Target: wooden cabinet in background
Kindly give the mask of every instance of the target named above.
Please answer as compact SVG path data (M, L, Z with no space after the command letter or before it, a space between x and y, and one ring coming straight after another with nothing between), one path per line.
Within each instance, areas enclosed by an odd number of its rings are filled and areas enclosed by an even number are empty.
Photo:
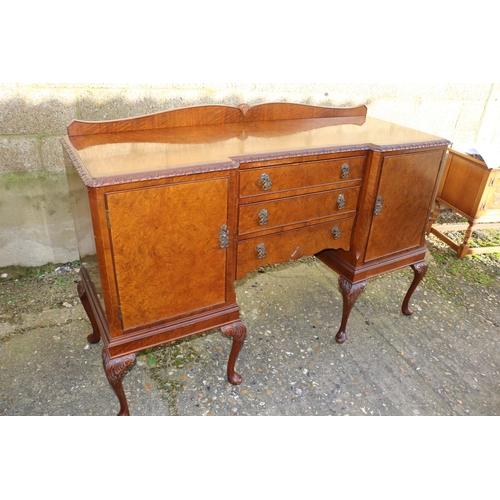
M447 161L438 192L433 216L427 231L435 235L453 249L460 259L472 254L500 252L500 246L469 248L468 243L474 229L500 229L500 164L494 168L488 168L484 161L450 149ZM466 219L468 223L446 224L435 224L442 204ZM462 231L465 230L465 234L461 244L458 244L444 233L450 231Z
M218 327L234 339L227 367L228 382L239 384L243 379L235 370L235 363L247 331L240 318L233 282L261 266L314 255L338 274L344 307L337 342L344 343L349 313L369 278L410 265L415 276L403 301L403 314L412 314L408 301L425 272L425 231L435 196L443 156L449 142L441 138L367 117L365 108L328 108L275 102L252 107L206 106L183 108L136 118L103 122L73 121L63 142L77 238L82 266L79 293L94 330L88 339L93 343L103 340L103 359L106 375L119 400L121 414L129 414L121 377L141 350Z

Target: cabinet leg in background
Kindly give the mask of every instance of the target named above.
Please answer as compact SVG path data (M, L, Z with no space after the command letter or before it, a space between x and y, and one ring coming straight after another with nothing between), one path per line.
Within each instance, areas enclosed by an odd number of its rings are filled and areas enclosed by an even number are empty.
M135 360L136 354L131 354L110 360L107 350L104 348L102 352L103 362L104 369L108 380L118 399L120 404L120 410L117 416L126 416L130 415L126 398L122 383L122 377L125 372L132 364Z
M240 384L242 381L242 376L235 372L235 365L236 359L243 345L246 335L246 327L240 320L231 324L227 325L221 327L222 332L232 337L233 338L233 342L228 362L227 373L228 380L231 384L236 385Z
M340 275L338 281L343 299L343 308L341 324L340 328L335 338L338 343L344 343L346 339L346 326L351 311L357 299L365 289L367 284L365 280L356 283L352 283Z
M411 266L413 270L414 274L414 278L407 292L402 305L402 313L408 316L412 315L414 311L409 307L409 303L412 295L418 285L425 275L428 269L428 265L424 260Z
M92 334L88 335L87 338L88 342L94 344L98 343L100 340L100 332L97 323L89 302L88 296L82 284L83 283L78 283L77 288L80 300L89 319L91 323L92 329Z

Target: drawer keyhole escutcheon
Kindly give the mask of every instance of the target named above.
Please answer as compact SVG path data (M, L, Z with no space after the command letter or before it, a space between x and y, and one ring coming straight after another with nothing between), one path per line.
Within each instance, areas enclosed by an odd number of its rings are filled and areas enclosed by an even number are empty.
M334 239L339 239L341 236L341 232L337 225L331 230L331 233Z
M221 228L219 236L220 248L224 248L222 249L228 248L230 244L229 239L229 231L226 225L222 225Z
M261 183L262 185L262 189L266 191L271 189L272 187L272 183L270 177L268 173L263 173L260 177Z
M261 210L260 210L258 215L259 217L259 225L261 225L262 226L267 224L268 222L268 213L267 209L263 209Z
M267 254L266 253L265 245L263 242L262 244L258 244L256 247L257 251L257 256L260 260L261 259L265 258Z
M338 207L339 210L343 210L345 207L346 203L345 198L343 194L340 194L337 199Z
M380 195L378 196L377 197L374 211L374 215L378 216L379 215L382 213L382 206L384 202L384 201Z
M350 173L350 169L348 164L347 162L341 165L341 178L347 178Z

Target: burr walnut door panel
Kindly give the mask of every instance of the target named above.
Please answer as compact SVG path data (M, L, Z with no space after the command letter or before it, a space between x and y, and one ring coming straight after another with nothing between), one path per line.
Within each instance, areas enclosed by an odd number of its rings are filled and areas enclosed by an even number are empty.
M226 299L226 279L227 245L224 241L228 215L228 178L219 178L107 193L106 198L119 307L124 329L131 328L224 303Z
M380 177L365 257L365 261L387 256L401 251L414 249L423 245L424 233L430 212L443 153L442 151L433 151L429 152L397 155L384 157Z

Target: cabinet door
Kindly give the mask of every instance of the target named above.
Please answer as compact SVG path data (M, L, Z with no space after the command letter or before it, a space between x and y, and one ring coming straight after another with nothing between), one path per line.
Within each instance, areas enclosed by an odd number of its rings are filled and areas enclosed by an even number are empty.
M442 157L442 151L427 152L388 156L383 158L380 177L365 257L365 261L376 259L406 250L414 249L424 244L424 231L429 217Z
M227 224L228 200L228 178L219 178L107 193L106 198L118 301L124 330L130 328L176 316L224 303L226 299L226 245L220 241L222 228Z

